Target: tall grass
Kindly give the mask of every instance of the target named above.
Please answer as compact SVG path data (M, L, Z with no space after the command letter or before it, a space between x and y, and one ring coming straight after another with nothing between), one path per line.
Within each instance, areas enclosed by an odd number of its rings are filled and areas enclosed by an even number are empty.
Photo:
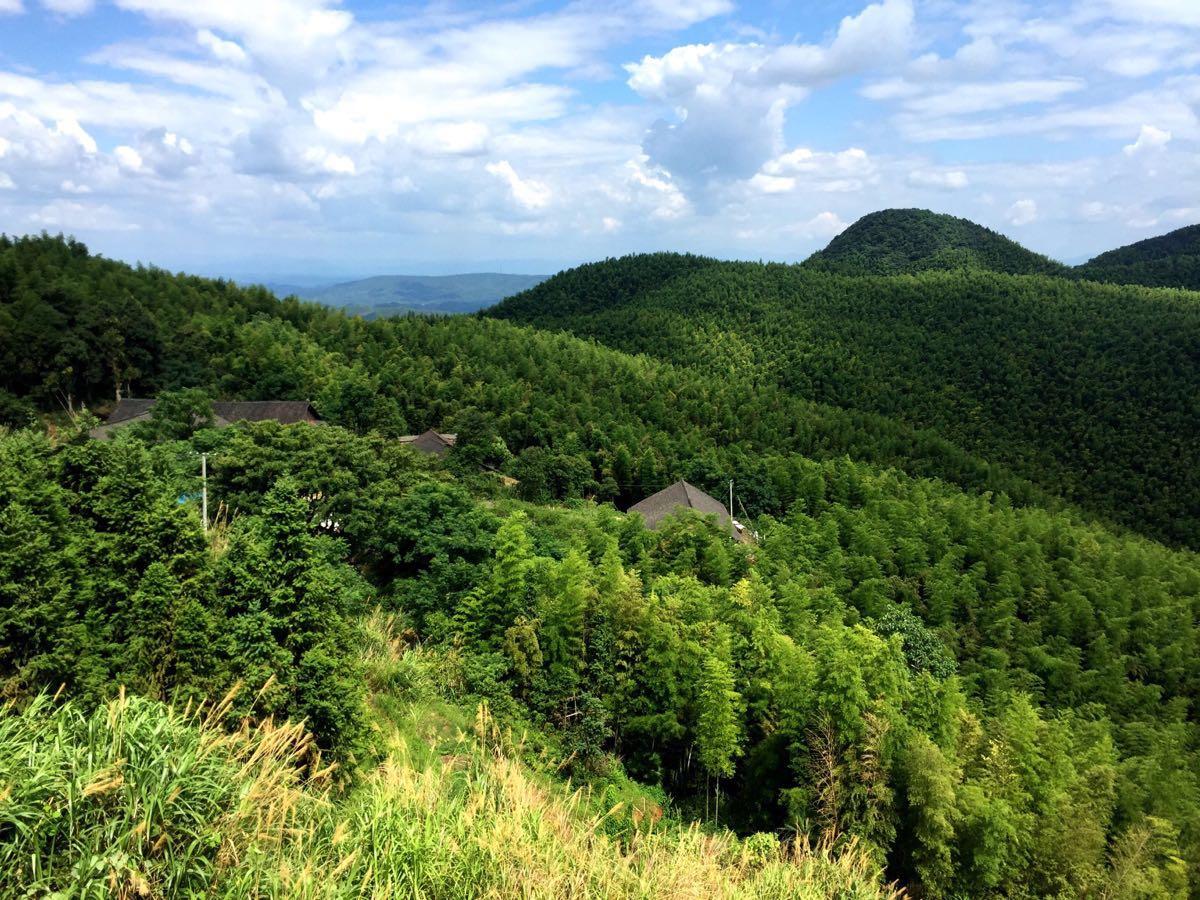
M383 763L343 793L314 758L308 737L295 725L262 724L230 734L217 725L221 710L181 711L145 699L123 696L92 712L42 696L21 710L10 707L0 714L0 896L124 897L475 898L691 897L700 898L874 898L895 896L879 887L878 873L862 854L783 846L763 836L747 841L658 823L620 842L603 833L604 816L592 815L582 796L542 783L500 748L467 736L463 752L424 758L397 733Z

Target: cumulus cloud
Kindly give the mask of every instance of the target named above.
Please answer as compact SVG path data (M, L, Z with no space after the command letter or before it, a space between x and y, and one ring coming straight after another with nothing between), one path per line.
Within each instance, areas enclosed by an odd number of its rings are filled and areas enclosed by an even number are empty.
M357 18L350 0L112 0L125 11L116 43L86 48L81 57L47 61L17 51L0 68L0 168L6 177L5 208L15 223L138 237L122 245L139 258L156 258L154 244L191 247L203 263L216 247L313 249L376 246L390 260L399 233L413 252L493 259L513 247L538 256L552 234L556 254L582 259L616 247L674 246L722 255L735 237L755 256L801 257L866 211L897 204L942 207L999 227L1022 223L1024 240L1043 251L1076 256L1080 222L1122 244L1140 230L1183 224L1200 193L1200 47L1190 1L1048 0L1043 4L856 0L840 20L819 3L802 16L785 6L760 30L749 8L707 32L722 37L703 43L687 27L734 11L731 0L561 0L557 3L420 8L389 22L386 10ZM19 12L17 0L0 0L0 11ZM65 11L83 0L47 0Z
M1160 129L1152 125L1142 125L1138 136L1134 143L1125 146L1122 151L1130 157L1146 151L1162 147L1169 143L1172 137L1171 132Z
M0 189L7 190L15 189L15 183L11 177L0 170Z
M0 0L0 15L11 14L18 14L24 12L22 0Z
M1034 199L1019 199L1011 205L1007 212L1007 218L1010 223L1016 226L1023 226L1028 225L1036 221L1038 217L1038 207Z
M196 34L196 39L199 45L209 51L214 58L223 62L235 65L241 65L247 62L247 55L241 46L235 42L223 39L207 28L200 28Z
M906 180L910 186L918 188L927 188L939 190L960 190L969 186L970 182L966 172L959 170L918 169L909 173Z
M848 223L844 221L835 212L825 211L816 215L801 226L801 232L812 237L831 238L840 233L848 227Z
M543 183L534 180L521 178L507 160L487 164L484 169L507 184L513 200L522 208L529 211L541 209L548 205L552 196L551 190Z
M886 0L867 6L859 15L844 17L830 43L771 46L760 43L684 45L659 56L646 55L640 62L627 64L629 86L644 98L671 106L676 118L659 120L648 130L642 146L650 159L694 186L753 176L765 162L782 150L785 111L816 86L846 75L867 70L904 54L911 37L913 10L910 0Z
M760 174L766 178L783 178L810 190L829 192L857 192L877 179L877 167L865 150L855 147L840 152L819 152L800 147L781 155L765 163Z
M303 154L304 161L308 164L312 171L322 172L332 175L354 175L356 171L356 166L353 160L344 154L337 153L321 147L310 147Z

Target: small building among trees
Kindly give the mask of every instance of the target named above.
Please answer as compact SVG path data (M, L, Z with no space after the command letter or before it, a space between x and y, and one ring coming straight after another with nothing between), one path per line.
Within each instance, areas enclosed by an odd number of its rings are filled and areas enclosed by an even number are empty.
M215 401L211 403L212 420L211 427L227 427L239 421L259 422L264 421L276 421L284 425L299 423L320 424L320 418L308 401ZM152 398L131 398L120 400L101 425L91 430L91 437L105 439L118 429L143 422L149 422L158 401Z
M399 437L399 442L407 445L418 451L444 457L457 442L457 435L453 433L443 433L430 429L419 435L408 435Z
M751 535L743 525L732 518L723 503L686 481L680 480L630 507L628 513L640 513L648 529L656 529L666 517L681 509L692 509L702 514L715 516L722 527L730 529L732 521L732 532L736 540L745 543L751 542Z

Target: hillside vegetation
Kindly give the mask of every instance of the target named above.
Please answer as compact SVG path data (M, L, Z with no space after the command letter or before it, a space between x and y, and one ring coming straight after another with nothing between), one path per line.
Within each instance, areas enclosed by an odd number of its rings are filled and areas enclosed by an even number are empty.
M970 270L891 277L839 277L796 266L728 263L655 255L611 260L565 273L488 311L490 316L597 339L623 351L642 353L724 379L755 378L762 387L838 408L884 416L936 434L1103 516L1173 542L1200 546L1200 450L1190 436L1200 432L1200 356L1200 295ZM614 294L609 284L631 285L633 289Z
M1200 225L1194 225L1101 254L1074 270L1079 276L1090 280L1163 287L1171 287L1200 291Z
M865 215L833 239L825 249L812 255L803 265L814 270L851 275L886 275L909 274L932 270L981 269L1012 274L1068 275L1070 271L1065 265L1028 250L1005 236L968 220L919 209L889 209Z
M488 318L362 320L251 290L98 260L77 244L44 237L5 242L0 258L0 336L21 335L3 346L8 431L0 430L0 688L11 701L0 715L0 894L248 895L578 896L887 897L891 881L928 898L1174 898L1200 894L1200 557L1109 526L931 433L883 417L809 402L732 327L692 344L710 355L684 367ZM1029 321L1005 333L1013 356L1034 355L1046 323L1018 288L1043 280L973 273L856 280L785 267L733 266L668 255L598 264L569 273L574 287L596 285L581 301L581 321L620 303L632 331L665 322L664 356L688 336L648 303L665 272L693 303L693 328L710 329L709 310L745 308L747 282L805 306L793 283L826 289L831 322L898 289L917 311L931 287L974 298L955 316L948 296L905 327L935 336L977 307L1008 327L1001 294ZM681 475L714 490L733 476L759 539L737 545L711 520L680 512L655 531L618 509ZM312 398L328 425L206 427L212 396ZM161 398L150 421L93 441L81 402L102 403L117 387ZM1087 350L1111 378L1141 370L1093 345L1084 319L1105 320L1104 289L1060 281ZM393 436L433 425L460 435L446 459L419 455ZM1073 408L1101 388L1067 380L1063 428L1079 428ZM1187 296L1141 291L1145 298L1188 325ZM792 323L754 307L782 358ZM212 528L200 525L198 456L206 453ZM912 378L906 391L955 395L957 383ZM837 289L875 284L879 297ZM829 325L828 345L851 340Z

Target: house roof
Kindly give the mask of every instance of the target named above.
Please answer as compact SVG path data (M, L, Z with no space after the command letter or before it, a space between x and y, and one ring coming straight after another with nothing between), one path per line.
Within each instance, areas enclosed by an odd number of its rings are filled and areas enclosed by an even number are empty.
M214 415L229 422L246 421L277 421L284 425L314 420L318 418L308 401L272 401L217 401L212 404Z
M399 441L423 452L443 455L456 444L457 435L452 433L443 433L430 429L419 435L409 435L400 437Z
M714 514L722 521L728 521L729 517L727 510L721 502L687 482L681 480L631 506L628 512L639 512L649 528L655 528L664 517L681 507L694 509L703 514Z
M283 424L317 421L318 416L307 401L217 401L212 404L215 426L223 427L238 421L277 421ZM114 428L147 419L157 400L151 398L130 398L119 401L102 425L93 430L93 436L106 437Z
M628 512L640 513L648 529L656 529L666 517L682 508L694 509L703 515L714 515L723 526L727 526L730 521L730 517L724 505L715 498L687 482L681 480L629 507ZM734 519L737 540L744 542L751 540L750 533Z
M148 414L156 401L152 399L121 399L104 421L109 425L113 425Z

